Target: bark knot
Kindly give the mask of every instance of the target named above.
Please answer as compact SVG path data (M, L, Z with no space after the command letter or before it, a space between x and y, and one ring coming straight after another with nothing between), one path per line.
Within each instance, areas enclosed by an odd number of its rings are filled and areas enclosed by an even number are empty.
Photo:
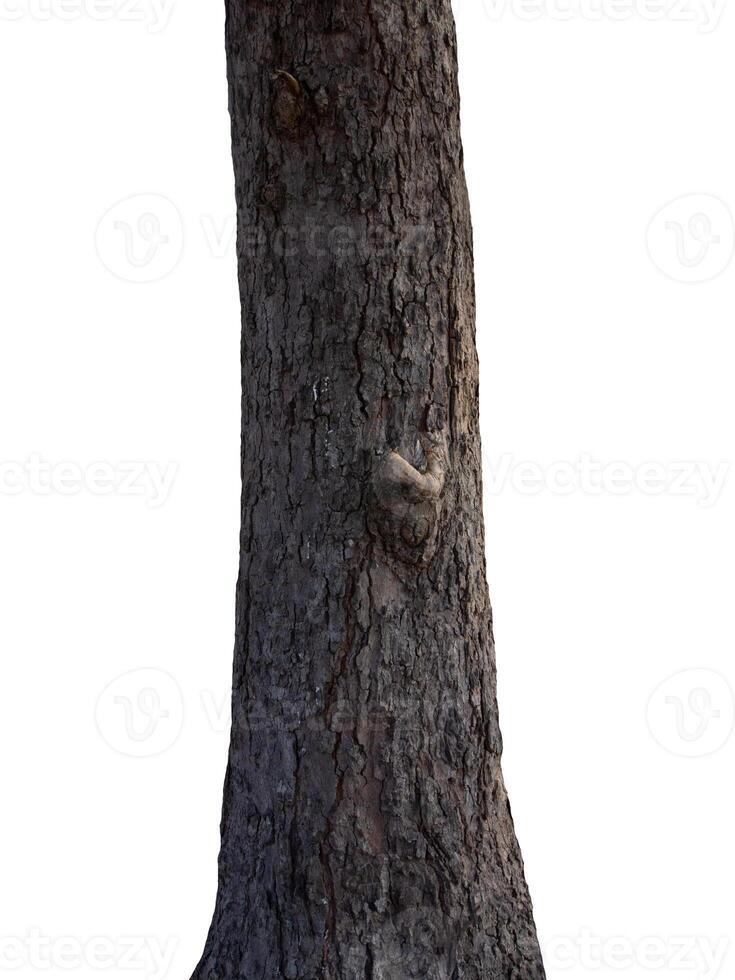
M426 461L425 467L421 469L415 467L394 450L389 451L381 460L374 472L372 481L369 520L369 525L373 534L381 539L387 551L406 564L424 567L433 559L437 544L443 492L447 468L447 444L443 434L421 433L419 439Z
M295 138L298 134L304 110L304 104L301 86L295 77L285 70L279 69L273 73L273 78L276 88L273 104L273 111L277 130L283 135Z

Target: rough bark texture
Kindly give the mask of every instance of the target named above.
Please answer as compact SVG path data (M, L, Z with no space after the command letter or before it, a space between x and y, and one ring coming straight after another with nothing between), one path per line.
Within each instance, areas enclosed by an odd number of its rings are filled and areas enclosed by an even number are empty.
M501 773L491 614L485 577L471 227L462 164L454 25L449 0L228 0L226 30L239 228L238 258L243 310L243 481L241 563L238 585L232 740L225 790L217 908L196 980L298 978L401 980L539 980L544 977L522 865Z

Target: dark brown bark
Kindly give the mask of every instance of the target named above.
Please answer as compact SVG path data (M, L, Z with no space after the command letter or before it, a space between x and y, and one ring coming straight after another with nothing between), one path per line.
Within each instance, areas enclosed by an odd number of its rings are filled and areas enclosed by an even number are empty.
M196 980L314 978L394 980L539 980L544 977L522 865L501 773L491 617L484 562L471 228L462 164L454 25L449 0L228 0L226 29L239 229L238 259L243 311L242 531L233 688L233 731L225 790L217 908Z

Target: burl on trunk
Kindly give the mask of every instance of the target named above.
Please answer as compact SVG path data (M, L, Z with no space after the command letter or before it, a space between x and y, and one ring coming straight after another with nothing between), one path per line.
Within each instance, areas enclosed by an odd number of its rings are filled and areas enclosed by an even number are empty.
M226 32L238 218L238 258L242 305L242 523L233 686L233 729L225 789L217 906L196 980L359 980L539 980L544 976L524 873L501 773L491 613L485 576L471 226L462 164L455 33L448 0L227 0Z

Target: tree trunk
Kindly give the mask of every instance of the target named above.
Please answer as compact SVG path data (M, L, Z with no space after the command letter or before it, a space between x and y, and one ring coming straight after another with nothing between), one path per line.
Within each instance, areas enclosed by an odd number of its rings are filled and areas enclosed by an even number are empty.
M225 789L217 907L196 980L271 980L275 978L359 980L538 980L544 976L526 884L501 773L491 614L485 577L471 227L462 163L455 37L450 0L228 0L226 30L238 216L238 260L243 312L242 530L233 687L233 730Z

